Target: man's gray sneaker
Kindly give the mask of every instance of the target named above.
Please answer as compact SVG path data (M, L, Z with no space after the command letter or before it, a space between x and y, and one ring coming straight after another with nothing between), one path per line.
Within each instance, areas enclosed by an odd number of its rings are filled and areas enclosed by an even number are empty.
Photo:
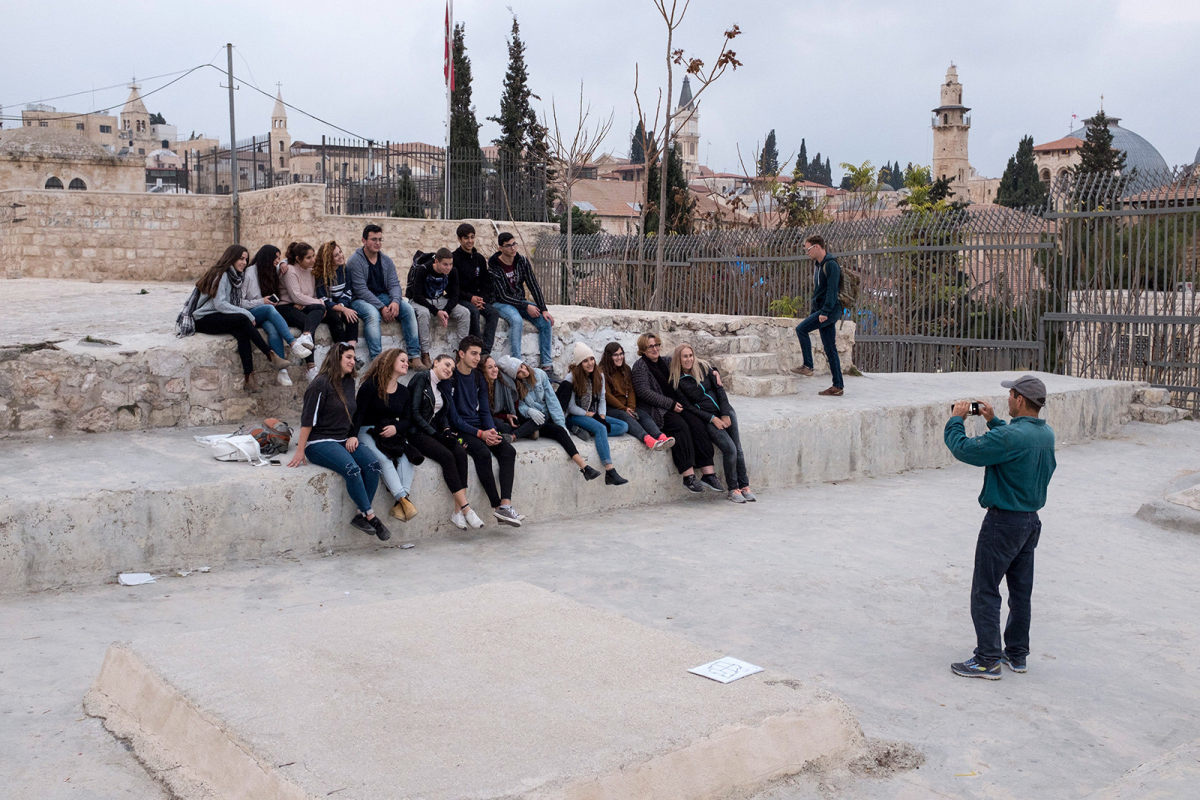
M988 666L982 664L973 657L963 662L951 663L951 669L954 674L965 677L980 678L987 680L1001 680L1000 662L996 662Z

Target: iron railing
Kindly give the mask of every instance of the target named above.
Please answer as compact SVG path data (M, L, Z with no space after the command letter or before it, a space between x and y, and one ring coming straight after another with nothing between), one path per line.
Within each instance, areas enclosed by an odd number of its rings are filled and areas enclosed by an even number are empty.
M275 133L240 140L232 157L228 146L196 154L192 163L194 192L210 194L230 194L235 170L240 192L296 183L320 183L325 185L327 214L446 218L446 150L440 147L419 143L399 143L322 137L320 144L288 141ZM512 221L548 221L547 164L494 149L455 148L450 151L449 219L484 218Z
M983 204L937 212L894 210L799 229L728 231L666 238L662 275L656 274L654 237L573 236L572 257L568 260L564 235L542 236L536 247L538 277L550 301L619 309L651 308L657 286L659 310L744 315L807 313L813 282L813 263L803 254L803 241L811 234L822 234L840 263L862 279L857 301L844 314L857 324L856 364L866 371L937 371L1040 368L1089 377L1146 380L1181 393L1180 403L1200 411L1200 310L1195 288L1200 282L1200 173L1190 167L1160 172L1060 177L1051 187L1045 205L1018 210Z

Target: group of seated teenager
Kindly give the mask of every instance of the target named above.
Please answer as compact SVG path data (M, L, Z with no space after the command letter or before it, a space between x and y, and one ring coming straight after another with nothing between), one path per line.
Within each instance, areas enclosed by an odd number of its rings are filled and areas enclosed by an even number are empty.
M362 246L347 259L337 241L326 242L316 249L306 242L291 242L283 253L274 245L263 245L251 259L247 248L233 244L197 283L198 299L191 313L198 333L233 335L237 343L247 390L254 390L252 354L255 346L268 357L282 385L293 385L288 372L287 347L307 365L307 380L316 379L314 334L319 325L327 324L333 344L358 342L360 320L370 361L382 352L381 321L399 321L412 370L430 370L433 330L439 325L453 343L470 334L481 338L484 356L491 354L499 319L508 323L510 354L520 360L524 321L529 321L538 332L540 367L554 379L551 357L553 321L529 261L518 252L515 235L505 232L498 235L498 251L486 260L475 248L476 229L464 222L456 231L459 247L453 251L443 248L415 259L403 291L394 262L383 251L383 228L372 223L363 229ZM360 355L355 363L359 369L366 363ZM295 338L290 328L302 331Z
M387 541L391 533L371 508L380 477L393 498L391 516L406 522L418 514L410 495L416 467L429 458L438 463L454 506L449 520L460 529L484 527L484 522L466 500L469 458L498 522L520 528L524 517L511 505L516 461L515 439L547 437L557 442L587 482L602 475L579 454L571 433L593 439L609 486L629 483L615 469L608 438L631 434L651 450L668 449L687 489L696 494L709 487L737 503L753 502L735 414L717 372L697 356L689 343L676 346L673 357L660 355L661 341L654 334L643 334L638 341L640 359L630 368L619 343L609 343L599 364L588 345L576 342L568 375L554 388L547 372L512 356L484 356L481 338L468 334L459 342L454 356L442 354L431 360L431 368L408 377L411 359L401 348L385 350L373 360L361 382L356 384L359 363L353 342L335 343L305 393L297 449L288 466L299 467L307 460L341 474L357 510L351 526ZM722 451L728 491L714 474L714 448ZM493 457L499 465L499 486L493 471Z

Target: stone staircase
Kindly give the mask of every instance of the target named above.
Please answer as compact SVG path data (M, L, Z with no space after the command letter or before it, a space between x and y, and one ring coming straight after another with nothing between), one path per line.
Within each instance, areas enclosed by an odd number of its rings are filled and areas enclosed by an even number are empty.
M721 374L723 383L729 393L743 396L760 397L788 395L798 393L802 379L788 371L803 362L797 347L778 352L765 351L759 335L737 335L723 337L715 337L709 342L704 355Z
M1131 415L1133 420L1159 424L1167 424L1192 418L1190 412L1185 409L1175 407L1171 405L1172 395L1169 390L1160 388L1153 388L1146 384L1139 384L1135 389L1133 399L1129 407Z

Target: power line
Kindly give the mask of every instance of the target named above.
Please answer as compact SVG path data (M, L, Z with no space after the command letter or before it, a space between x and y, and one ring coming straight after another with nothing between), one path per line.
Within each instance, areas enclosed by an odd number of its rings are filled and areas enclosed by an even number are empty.
M165 89L181 80L188 75L200 69L207 67L219 69L210 63L198 65L181 73L176 77L162 86L141 95L142 98L150 96ZM56 118L58 120L62 120L97 115L114 109L118 107L122 107L126 104L123 102L108 107L88 112L64 115ZM22 117L6 116L0 119L20 120Z
M284 106L321 123L351 136L369 141L375 141L370 137L350 131L291 104L284 101L280 100ZM235 74L234 78L240 81L261 94L272 99L280 99L261 89L251 82L239 77Z

